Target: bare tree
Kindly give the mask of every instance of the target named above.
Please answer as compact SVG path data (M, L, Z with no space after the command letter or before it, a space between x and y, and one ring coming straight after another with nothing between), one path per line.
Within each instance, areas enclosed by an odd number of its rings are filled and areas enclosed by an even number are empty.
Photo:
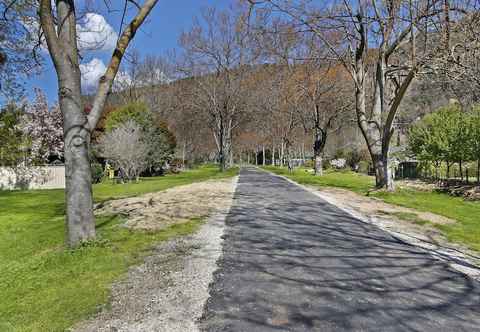
M351 1L335 1L323 4L322 8L312 6L312 0L247 0L251 5L264 7L267 11L289 17L303 31L314 34L329 52L327 57L342 64L349 73L355 87L355 108L358 124L366 141L376 171L376 187L393 189L393 179L389 162L389 149L394 130L394 122L401 103L410 85L418 73L429 64L428 57L423 57L426 50L421 48L417 41L426 39L440 24L441 19L438 15L444 11L444 0L424 1L395 0L385 1L372 0L355 2Z
M192 102L189 106L198 112L207 114L207 122L213 134L217 148L219 165L221 170L225 170L231 153L233 132L238 128L246 110L246 95L248 91L245 87L248 70L247 64L253 62L248 46L249 39L246 27L246 18L242 13L228 12L218 12L211 8L204 12L202 17L205 27L196 20L192 29L188 32L183 34L180 41L184 51L184 59L181 68L182 72L192 80L193 84L191 91L185 91L191 96L181 96L186 101Z
M465 105L471 105L480 102L480 14L478 11L472 11L453 24L449 25L445 24L443 37L441 41L443 45L441 56L437 58L436 65L434 68L434 75L428 76L430 83L434 82L444 94L446 90L451 91L454 97L460 101ZM448 4L449 0L444 2ZM450 17L445 14L446 18Z
M0 0L0 98L9 101L13 101L18 98L23 96L23 84L20 79L37 72L43 63L42 59L35 51L38 45L37 35L30 27L35 15L34 6L31 0Z
M140 100L140 89L143 84L140 69L142 59L138 50L132 50L125 58L124 64L117 74L113 85L112 89L117 92L122 104L127 104L137 102Z
M301 94L303 102L303 106L301 110L301 116L304 128L307 133L313 134L313 147L314 175L323 175L323 155L328 136L331 131L339 130L349 119L354 104L351 92L351 87L346 72L340 65L336 64L332 65L325 61L312 58L299 67L298 73L296 77L297 84Z
M118 167L125 176L130 180L137 179L141 172L145 170L148 166L148 156L151 149L147 141L142 128L137 123L132 120L128 121L104 135L100 139L97 147L102 156L112 162L114 166Z
M59 85L58 89L59 103L64 119L64 129L66 176L66 218L67 240L68 245L75 246L82 242L95 238L95 225L93 211L93 205L89 151L91 134L100 118L107 98L127 47L137 31L158 0L145 0L141 6L136 2L125 0L125 9L129 3L134 5L138 9L137 13L130 23L126 25L120 35L105 74L101 77L91 110L88 116L84 111L81 95L81 76L79 62L77 32L76 11L74 0L55 0L56 14L52 9L52 4L50 0L40 0L39 14L41 27L47 43L50 56L53 61L56 71Z

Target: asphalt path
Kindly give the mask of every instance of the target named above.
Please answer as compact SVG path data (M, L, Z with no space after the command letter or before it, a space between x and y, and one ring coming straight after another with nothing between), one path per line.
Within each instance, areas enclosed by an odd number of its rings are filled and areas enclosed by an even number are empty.
M307 191L281 178L253 168L242 169L232 208L227 218L223 257L210 290L210 297L200 326L206 331L420 331L480 331L480 284L451 268L425 251L401 242L373 225L364 223Z

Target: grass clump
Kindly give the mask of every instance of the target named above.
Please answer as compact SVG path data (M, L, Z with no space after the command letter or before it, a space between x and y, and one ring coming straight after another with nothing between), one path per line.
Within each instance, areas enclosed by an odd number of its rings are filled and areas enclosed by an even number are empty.
M411 222L418 225L425 225L430 223L430 221L421 218L415 213L411 212L407 212L397 211L398 212L392 211L384 211L382 210L377 212L386 215L391 215L405 221Z

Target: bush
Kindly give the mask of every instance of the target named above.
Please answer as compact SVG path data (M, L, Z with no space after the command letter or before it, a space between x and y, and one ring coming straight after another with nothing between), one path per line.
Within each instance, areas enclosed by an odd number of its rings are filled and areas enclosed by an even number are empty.
M312 168L314 167L314 163L312 159L308 159L306 160L305 161L304 167L305 166L307 168Z
M174 173L175 174L180 172L185 166L182 160L178 158L174 158L169 164L170 168L170 172Z
M334 154L332 159L346 159L347 153L348 152L344 149L340 148L341 149L337 149Z
M360 161L364 161L368 162L370 159L369 155L368 150L364 149L354 149L347 152L346 151L345 157L347 165L353 170L356 170L359 166Z
M360 162L359 160L357 172L360 173L364 174L368 174L370 165L371 164L367 161L361 160Z
M103 166L99 163L96 162L91 164L92 182L92 183L96 184L101 182L104 176L104 173Z

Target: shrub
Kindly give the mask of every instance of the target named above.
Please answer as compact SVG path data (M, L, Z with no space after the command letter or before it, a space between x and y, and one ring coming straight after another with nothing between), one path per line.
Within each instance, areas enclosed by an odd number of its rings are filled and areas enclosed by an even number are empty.
M176 158L169 162L170 169L170 173L171 172L175 174L180 172L185 166L182 160L178 158Z
M353 170L356 170L359 166L360 161L364 161L368 162L370 158L369 155L368 151L365 149L355 149L347 151L345 157L347 165Z
M100 183L104 176L104 172L103 167L100 163L95 162L91 164L92 182L92 183L97 184L95 183Z
M369 169L370 165L369 161L361 160L358 164L357 172L365 174L368 174Z
M306 160L305 161L304 167L305 166L307 168L312 168L314 167L314 163L312 159L308 159Z

